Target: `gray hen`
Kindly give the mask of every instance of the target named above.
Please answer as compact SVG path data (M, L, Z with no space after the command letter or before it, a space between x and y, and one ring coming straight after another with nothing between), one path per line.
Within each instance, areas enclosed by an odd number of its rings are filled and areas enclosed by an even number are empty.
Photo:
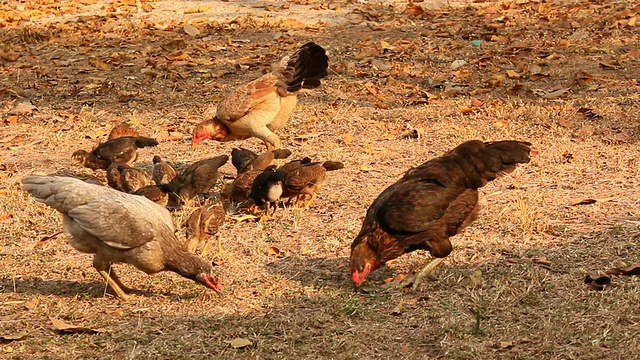
M177 239L170 214L166 209L141 196L129 195L110 188L89 184L77 179L67 177L34 175L23 178L23 189L33 195L35 199L55 209L63 214L63 228L71 246L81 252L94 254L93 265L120 299L126 299L128 289L120 281L110 266L114 263L128 263L149 274L165 271L172 271L218 292L222 289L222 284L213 274L212 265L188 251L183 243Z

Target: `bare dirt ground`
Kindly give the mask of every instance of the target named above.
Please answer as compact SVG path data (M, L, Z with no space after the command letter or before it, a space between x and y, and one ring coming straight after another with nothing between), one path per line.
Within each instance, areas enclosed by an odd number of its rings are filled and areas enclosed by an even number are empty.
M503 1L431 9L424 3L327 2L308 0L253 3L205 1L4 1L0 3L0 351L2 358L190 358L335 358L630 359L640 352L640 282L637 277L612 276L612 284L599 292L583 282L587 272L640 264L639 114L640 110L639 8L630 2L574 1ZM225 144L209 143L192 151L189 136L194 123L234 85L258 76L281 56L311 39L328 48L332 71L320 89L306 93L281 136L295 157L309 156L346 162L346 169L331 173L311 210L285 209L267 222L228 221L224 228L220 271L226 286L223 298L169 272L150 277L128 266L118 266L124 283L149 293L124 303L103 294L105 286L89 258L66 245L64 235L39 242L61 229L61 216L20 191L20 178L33 172L70 174L85 179L103 179L103 174L72 166L70 156L75 149L89 149L103 139L113 125L125 120L162 143L155 149L141 151L139 165L147 168L154 153L181 164L229 152L234 145L262 150L257 140ZM372 199L406 170L467 140L527 139L535 149L533 161L482 189L487 202L480 220L453 239L456 249L421 290L377 288L383 280L422 266L429 258L423 253L410 254L374 273L364 293L354 293L348 275L349 246ZM98 333L62 334L54 330L50 317L102 331ZM227 342L237 337L252 343L237 349ZM189 207L174 214L177 225L190 213ZM414 128L421 134L418 139L407 138ZM230 163L222 171L235 174Z

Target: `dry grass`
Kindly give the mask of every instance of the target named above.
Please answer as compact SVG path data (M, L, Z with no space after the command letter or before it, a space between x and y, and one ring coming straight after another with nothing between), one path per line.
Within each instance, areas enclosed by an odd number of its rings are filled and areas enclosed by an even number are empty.
M613 287L603 292L590 291L581 281L587 271L640 263L638 248L640 128L639 66L637 58L623 56L640 47L637 27L608 28L617 7L584 4L579 8L559 5L542 21L536 3L519 6L515 24L503 32L516 34L509 43L484 41L482 49L469 46L469 34L481 34L493 18L474 15L477 10L453 10L422 18L397 17L373 19L384 28L374 31L364 25L284 29L237 24L199 25L207 33L189 39L179 30L160 31L123 26L113 38L99 31L106 18L98 17L38 28L0 27L5 50L23 53L18 61L0 63L2 121L0 163L11 168L0 172L0 336L25 329L29 334L24 340L0 343L1 357L8 358L410 358L626 359L638 356L640 283L636 277L613 278ZM102 174L71 166L70 153L79 148L90 148L120 120L133 120L143 134L160 138L160 148L141 151L140 165L149 164L156 151L171 161L185 162L229 152L235 144L210 143L192 152L188 140L170 141L166 129L187 134L208 105L238 82L257 75L296 42L312 39L328 47L335 72L319 90L304 96L287 129L280 134L295 155L345 161L345 169L330 173L311 210L284 209L273 220L262 223L229 221L222 230L225 264L219 268L227 287L223 298L171 273L149 277L128 266L118 266L122 279L129 285L150 293L124 304L103 295L104 285L88 257L69 248L63 235L34 248L38 240L61 229L60 216L20 192L19 179L32 172L72 174L82 178L102 178ZM529 164L483 188L487 203L479 220L452 240L456 248L439 269L437 279L418 291L369 289L356 295L349 284L347 261L350 242L359 229L365 210L378 193L407 169L472 138L487 140L528 139L539 152ZM486 104L467 116L457 106L470 104L469 92L510 68L521 71L521 63L543 63L552 76L538 81L508 78L487 93L475 95ZM373 282L422 266L428 260L424 253L412 253L373 274ZM100 334L58 335L52 329L48 317L107 330ZM437 82L448 79L472 85L461 94L448 96L428 84L430 78ZM166 59L171 40L181 39L196 65ZM454 59L478 59L485 53L493 56L486 66L469 65L467 73L452 73L449 66ZM545 100L526 90L572 86L572 92L562 99ZM591 74L601 89L593 92L571 80L578 68ZM17 103L31 100L40 111L13 119L9 113ZM483 272L483 286L468 289L461 281L478 268ZM374 60L391 62L395 68L418 72L416 76L377 70ZM86 56L114 60L109 71L88 64ZM254 345L236 350L224 342L237 337L248 338ZM518 56L505 49L527 42L533 51ZM464 28L446 37L435 33L460 22ZM576 111L582 107L594 108L601 117L591 119ZM423 133L419 139L404 139L409 124ZM376 100L364 86L371 81L386 101ZM622 70L603 69L598 63L619 60ZM589 205L571 206L576 200L612 198ZM139 71L150 63L155 63L155 78ZM442 97L419 105L425 91ZM568 29L562 13L583 26ZM205 74L220 69L229 72L219 79ZM188 215L189 209L174 214L177 225ZM526 88L514 94L508 89L520 81ZM372 48L371 60L361 60L359 53ZM260 150L260 144L253 139L241 145ZM401 300L404 304L401 315L390 314ZM556 45L564 37L571 39L568 49ZM552 266L542 266L531 259L547 258ZM277 257L266 252L271 245L282 251ZM285 31L282 41L275 43L273 33ZM36 299L39 304L29 309L22 303ZM584 50L593 47L607 48L599 53ZM395 48L382 51L381 40ZM212 61L212 65L197 65L202 58ZM405 54L397 50L414 42ZM562 55L549 60L544 52ZM249 40L229 44L227 38ZM234 174L229 163L222 170Z

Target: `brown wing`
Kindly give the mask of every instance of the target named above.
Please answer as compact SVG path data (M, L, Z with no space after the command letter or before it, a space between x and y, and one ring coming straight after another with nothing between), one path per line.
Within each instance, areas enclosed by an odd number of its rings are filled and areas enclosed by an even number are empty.
M233 182L231 183L230 198L234 200L239 201L247 199L251 191L251 188L256 177L262 173L259 169L254 171L249 171L239 174Z
M242 148L232 148L231 159L232 164L236 169L238 174L249 170L248 167L251 162L259 156L256 153L248 149Z
M477 202L477 191L460 188L448 188L437 182L424 180L422 181L411 181L402 183L381 203L377 205L376 219L384 229L392 233L410 234L423 232L438 222L444 222L451 231L446 231L449 237L455 234L460 226L473 210Z
M262 154L261 154L251 161L248 166L250 170L258 170L262 171L268 167L270 165L271 165L275 157L274 156L274 152L270 150L267 150L267 151Z
M168 184L176 175L176 171L168 162L160 160L154 164L153 170L152 179L157 185L164 184Z
M313 189L323 181L327 170L319 163L314 163L308 165L299 167L289 173L285 174L284 188L287 193L298 194L308 189Z
M143 196L159 205L164 206L168 206L169 197L169 193L165 192L157 185L152 185L143 187L134 192L135 195Z
M216 183L218 179L218 168L226 163L229 157L226 154L212 158L198 161L190 165L179 175L174 178L169 185L183 199L189 199L199 194L208 192Z
M125 192L121 179L121 173L119 169L120 163L111 163L107 169L106 174L107 182L109 186L117 190Z
M278 80L274 74L269 73L243 86L239 87L233 92L225 97L218 105L216 113L216 117L222 121L227 122L235 122L244 116L252 109L263 102L272 93L276 91L276 87Z
M133 168L127 168L121 171L121 182L124 190L128 193L132 193L143 187L147 186L152 185L152 181L148 174L145 171Z
M107 160L113 162L129 163L135 156L137 148L135 145L135 138L129 137L123 137L121 138L113 139L99 145L93 152L98 159Z
M381 227L387 234L382 240L385 244L380 247L383 258L387 260L417 249L427 249L436 257L446 257L452 250L452 245L449 238L457 233L462 227L467 225L474 220L477 213L478 194L476 190L460 188L447 188L437 183L420 181L418 182L406 182L397 187L394 192L383 201L376 205L375 219Z

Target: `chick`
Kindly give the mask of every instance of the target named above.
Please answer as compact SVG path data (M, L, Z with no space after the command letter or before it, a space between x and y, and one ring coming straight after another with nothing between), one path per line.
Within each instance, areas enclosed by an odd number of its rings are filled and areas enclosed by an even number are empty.
M78 150L72 154L72 160L75 162L93 170L100 169L106 170L114 162L131 165L137 158L137 150L141 148L148 147L157 146L158 142L154 138L138 137L131 137L127 136L109 140L99 145L90 152L83 150Z

